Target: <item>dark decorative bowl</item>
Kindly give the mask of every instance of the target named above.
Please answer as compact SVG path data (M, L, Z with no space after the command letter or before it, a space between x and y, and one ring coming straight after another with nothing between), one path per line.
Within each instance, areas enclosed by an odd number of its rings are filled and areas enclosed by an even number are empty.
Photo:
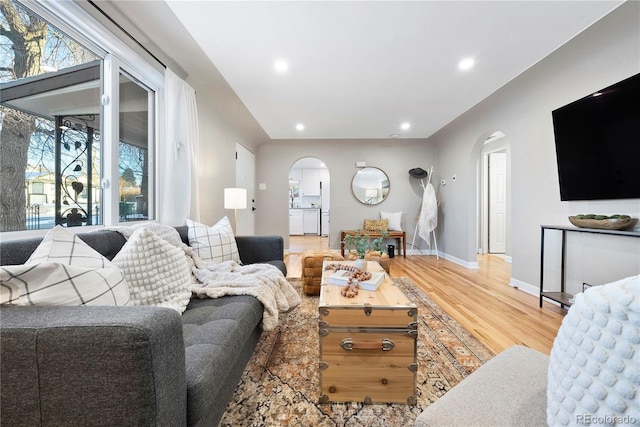
M624 230L633 228L637 224L638 220L637 218L604 219L603 220L589 219L579 219L574 216L569 216L569 220L574 226L582 228L607 229L612 230Z

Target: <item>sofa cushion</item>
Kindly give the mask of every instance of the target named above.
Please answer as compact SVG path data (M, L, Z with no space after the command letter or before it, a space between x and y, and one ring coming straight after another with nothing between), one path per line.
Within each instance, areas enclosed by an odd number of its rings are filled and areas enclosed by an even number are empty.
M98 253L77 236L68 231L61 226L56 226L47 233L38 246L33 252L25 264L35 264L43 262L58 262L70 265L80 266L90 268L103 268L109 264L108 260Z
M191 297L192 277L184 251L174 246L154 233L148 228L140 228L133 233L127 242L113 260L113 264L121 268L125 275L129 287L132 305L152 305L174 309L181 313L185 310Z
M129 304L129 290L122 271L76 236L60 226L57 226L47 233L25 264L2 267L0 275L0 303L12 305L104 305L123 306Z
M578 295L563 321L551 350L548 374L548 398L547 421L549 425L627 424L624 420L635 418L640 423L640 369L638 363L640 357L640 276L634 276L616 282L590 288Z
M387 231L389 223L387 219L381 219L377 220L371 219L365 219L363 227L364 232L370 231L372 232Z
M388 212L380 211L380 219L388 219L388 230L393 231L402 231L401 220L402 216L402 212Z
M216 414L221 416L253 351L261 330L258 326L262 318L263 306L256 298L249 296L228 296L215 299L192 299L183 315L183 330L187 370L188 404L188 425L217 425L219 419L211 418ZM215 411L210 410L212 406L217 407Z
M415 427L440 426L474 426L483 427L540 426L545 425L545 418L548 356L524 346L514 346L507 349L486 363L436 401L427 407L416 419Z
M236 242L231 225L226 215L219 221L214 226L210 227L188 219L186 220L188 228L189 245L193 248L201 259L205 261L211 261L218 263L229 260L235 261L240 263L240 259Z

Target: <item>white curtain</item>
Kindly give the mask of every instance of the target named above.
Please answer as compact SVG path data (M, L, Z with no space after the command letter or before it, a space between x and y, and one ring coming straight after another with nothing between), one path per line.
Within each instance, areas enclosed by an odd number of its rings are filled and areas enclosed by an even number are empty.
M199 222L198 158L199 136L195 90L167 67L165 74L165 99L166 143L162 154L164 158L159 173L159 180L162 184L161 207L158 217L161 223L174 226L183 225L188 217Z

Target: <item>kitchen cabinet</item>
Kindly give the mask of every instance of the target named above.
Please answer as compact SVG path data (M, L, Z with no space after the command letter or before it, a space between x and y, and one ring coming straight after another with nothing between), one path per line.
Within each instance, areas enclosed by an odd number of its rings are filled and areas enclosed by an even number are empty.
M290 227L290 235L304 235L304 222L303 211L299 209L289 209L290 221L289 220Z
M304 234L312 234L319 235L319 209L303 209L303 226Z
M303 196L320 196L321 169L302 169L301 194Z

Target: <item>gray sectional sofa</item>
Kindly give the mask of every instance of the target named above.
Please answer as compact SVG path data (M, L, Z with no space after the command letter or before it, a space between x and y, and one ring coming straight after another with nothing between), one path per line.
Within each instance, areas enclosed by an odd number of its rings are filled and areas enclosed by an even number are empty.
M262 304L253 296L228 296L216 299L192 299L182 316L173 309L154 307L3 307L0 311L0 359L1 406L0 425L99 425L214 426L218 424L261 334ZM285 274L283 239L278 236L236 236L241 261L245 264L266 262L275 265ZM88 244L109 259L113 258L126 242L122 235L113 231L99 231L78 235ZM42 239L0 242L0 260L3 265L23 264ZM176 227L184 242L188 244L187 227Z

